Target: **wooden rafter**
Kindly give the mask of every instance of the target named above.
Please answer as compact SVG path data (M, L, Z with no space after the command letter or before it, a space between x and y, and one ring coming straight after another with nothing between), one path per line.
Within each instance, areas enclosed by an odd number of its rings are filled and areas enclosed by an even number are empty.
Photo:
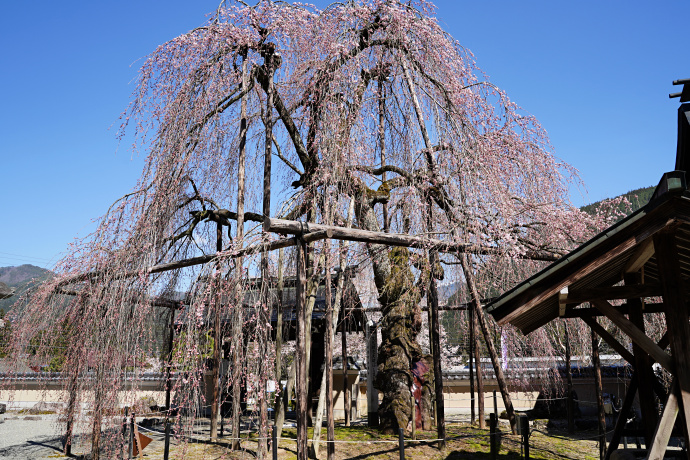
M674 372L674 368L673 359L644 333L607 301L603 300L594 300L590 302L610 319L625 333L647 353L663 367L670 372Z

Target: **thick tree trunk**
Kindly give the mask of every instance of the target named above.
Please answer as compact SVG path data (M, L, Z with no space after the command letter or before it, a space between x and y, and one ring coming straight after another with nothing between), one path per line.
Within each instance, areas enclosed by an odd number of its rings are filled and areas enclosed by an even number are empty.
M373 263L374 277L383 315L380 325L382 337L378 355L378 368L375 387L383 393L383 399L379 407L379 425L382 432L397 433L399 428L406 429L412 417L410 402L412 396L411 389L413 378L411 369L417 362L422 361L429 371L424 377L427 382L432 383L431 358L423 355L421 348L416 340L421 324L421 311L419 307L421 296L410 266L408 248L396 247L389 251L387 247L379 244L369 244L368 250ZM355 211L360 228L373 231L380 231L378 222L371 203L363 196L356 201ZM427 401L422 404L423 412L422 417L428 424L431 393L427 390L422 392Z

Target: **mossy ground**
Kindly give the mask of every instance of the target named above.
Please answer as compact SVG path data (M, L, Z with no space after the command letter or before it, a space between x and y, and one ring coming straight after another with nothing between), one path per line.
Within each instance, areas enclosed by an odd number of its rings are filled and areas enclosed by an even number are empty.
M454 423L447 426L448 443L442 452L432 440L436 438L436 431L426 431L418 433L418 442L413 442L406 436L405 459L427 459L436 460L467 459L490 460L488 430L483 430L465 423ZM400 459L397 436L382 435L375 429L364 426L336 426L336 460L376 459L381 460L395 460ZM599 457L597 443L593 439L583 440L581 438L595 438L596 432L577 433L574 438L569 438L565 433L555 432L533 432L530 441L530 458L541 460L561 459L584 460L595 460ZM256 459L256 436L249 436L242 444L242 450L234 452L229 450L229 442L223 439L218 443L172 443L169 459ZM521 458L520 437L506 434L504 426L498 458L502 460L517 460ZM285 428L279 443L278 458L282 460L296 459L295 443L296 430ZM162 459L163 443L157 439L152 445L146 448L144 457L150 459ZM321 444L319 458L326 458L325 446ZM325 428L322 432L322 440L327 436ZM311 440L313 431L309 428L309 436Z

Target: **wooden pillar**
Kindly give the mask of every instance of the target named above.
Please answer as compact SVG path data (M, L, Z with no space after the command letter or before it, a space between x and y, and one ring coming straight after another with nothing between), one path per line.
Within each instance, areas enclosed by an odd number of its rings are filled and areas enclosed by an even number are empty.
M653 438L658 416L658 410L655 395L653 389L653 381L656 377L653 370L651 359L647 353L638 345L633 340L632 345L632 349L635 361L633 364L635 368L635 375L640 384L638 386L640 406L644 428L645 445L650 446ZM629 320L642 331L645 331L642 300L638 298L626 300L629 310ZM624 274L624 282L631 285L640 284L642 280L640 275L636 273Z
M569 337L570 333L568 320L564 318L563 322L565 327L565 359L567 387L567 410L568 432L572 434L575 432L574 415L573 386L570 339Z
M300 235L297 246L297 256L296 313L297 329L296 352L296 377L297 415L297 460L308 460L307 429L307 409L308 375L306 351L306 282L307 246Z
M483 371L481 366L480 351L479 326L477 316L477 307L473 301L472 303L473 316L474 344L473 343L476 384L477 413L479 424L479 428L484 429L486 425L485 420L485 406L483 382Z
M436 265L439 264L438 259L438 253L432 250L430 253L431 273L430 280L430 288L428 294L429 306L432 321L430 325L433 347L432 346L433 354L434 382L436 397L436 412L437 438L440 440L438 445L440 449L444 449L446 444L445 439L446 436L443 385L441 362L440 333L438 295L435 276ZM414 418L412 424L416 424Z
M367 346L367 395L368 401L367 405L368 409L368 426L373 427L378 427L378 391L374 386L374 382L377 374L378 354L377 325L372 320L368 320L366 324Z
M653 237L658 269L662 284L662 289L667 330L670 342L675 369L675 376L678 384L680 413L684 422L684 434L687 446L690 441L690 434L687 430L690 426L690 329L688 310L685 300L686 290L681 274L674 229L658 233ZM690 449L687 449L688 457L690 459Z
M470 377L470 392L471 398L470 402L471 408L471 424L474 424L475 420L475 399L476 401L475 392L474 366L475 332L474 308L471 306L467 309L468 313L468 328L469 332L468 349L469 379Z
M231 357L232 361L232 386L231 449L236 450L240 448L240 427L242 391L242 362L240 345L244 345L243 330L243 296L241 283L243 276L243 258L239 257L236 261L234 278L235 286L234 298L235 302L232 314L232 338L234 345ZM247 115L247 94L243 93L241 100L239 141L237 185L237 205L236 248L241 249L243 245L244 222L245 183L246 141L248 128ZM242 87L244 91L249 84L247 49L241 50L242 60Z
M628 420L628 416L631 410L638 388L639 382L637 378L637 370L631 379L626 393L625 398L620 411L618 415L610 443L606 452L605 460L609 460L613 452L618 449L619 443Z
M656 428L651 446L648 447L646 460L663 460L679 410L679 405L677 377L675 377L672 383L663 411Z
M165 404L166 410L170 411L171 404L171 400L172 378L171 380L173 357L174 331L175 309L170 307L170 316L168 343L168 351L165 376Z
M220 267L217 267L214 282L216 292L212 303L213 307L214 321L213 334L214 340L212 366L212 387L213 393L211 407L210 435L211 441L216 441L218 432L218 414L220 402L220 376L221 344L222 340L221 331L221 279ZM216 240L216 248L217 252L222 251L222 225L217 222Z
M331 273L331 267L329 259L330 253L330 242L327 241L325 252L326 252L326 285L325 289L326 313L326 333L326 346L324 371L326 375L326 405L327 427L327 460L333 460L335 454L334 433L334 417L333 394L333 341L334 333L333 329L334 313L331 290L332 286Z
M603 394L601 368L600 363L598 338L594 330L591 330L592 359L594 375L598 414L599 444L599 452L600 460L604 460L606 455L606 439L605 435L606 429L606 425L603 400Z
M348 311L346 307L343 312L343 320L341 325L342 337L341 343L342 347L342 359L343 367L342 371L343 381L343 403L345 426L350 426L351 420L351 395L348 377L348 367L347 344L347 333L346 329ZM344 300L347 304L347 299Z

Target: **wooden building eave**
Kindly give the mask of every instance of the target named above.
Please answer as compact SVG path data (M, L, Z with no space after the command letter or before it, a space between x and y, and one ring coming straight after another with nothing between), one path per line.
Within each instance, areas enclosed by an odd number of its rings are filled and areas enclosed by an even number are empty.
M500 324L511 323L525 333L529 333L560 316L579 316L574 308L591 297L609 300L630 298L638 294L642 296L652 296L658 294L660 284L652 240L653 235L669 227L678 227L679 248L687 247L688 251L681 251L681 259L687 262L683 269L690 277L690 191L665 193L634 213L599 234L567 255L512 289L487 306L487 310ZM644 271L644 283L636 287L625 287L613 286L623 280L624 273ZM567 289L566 298L561 292Z

